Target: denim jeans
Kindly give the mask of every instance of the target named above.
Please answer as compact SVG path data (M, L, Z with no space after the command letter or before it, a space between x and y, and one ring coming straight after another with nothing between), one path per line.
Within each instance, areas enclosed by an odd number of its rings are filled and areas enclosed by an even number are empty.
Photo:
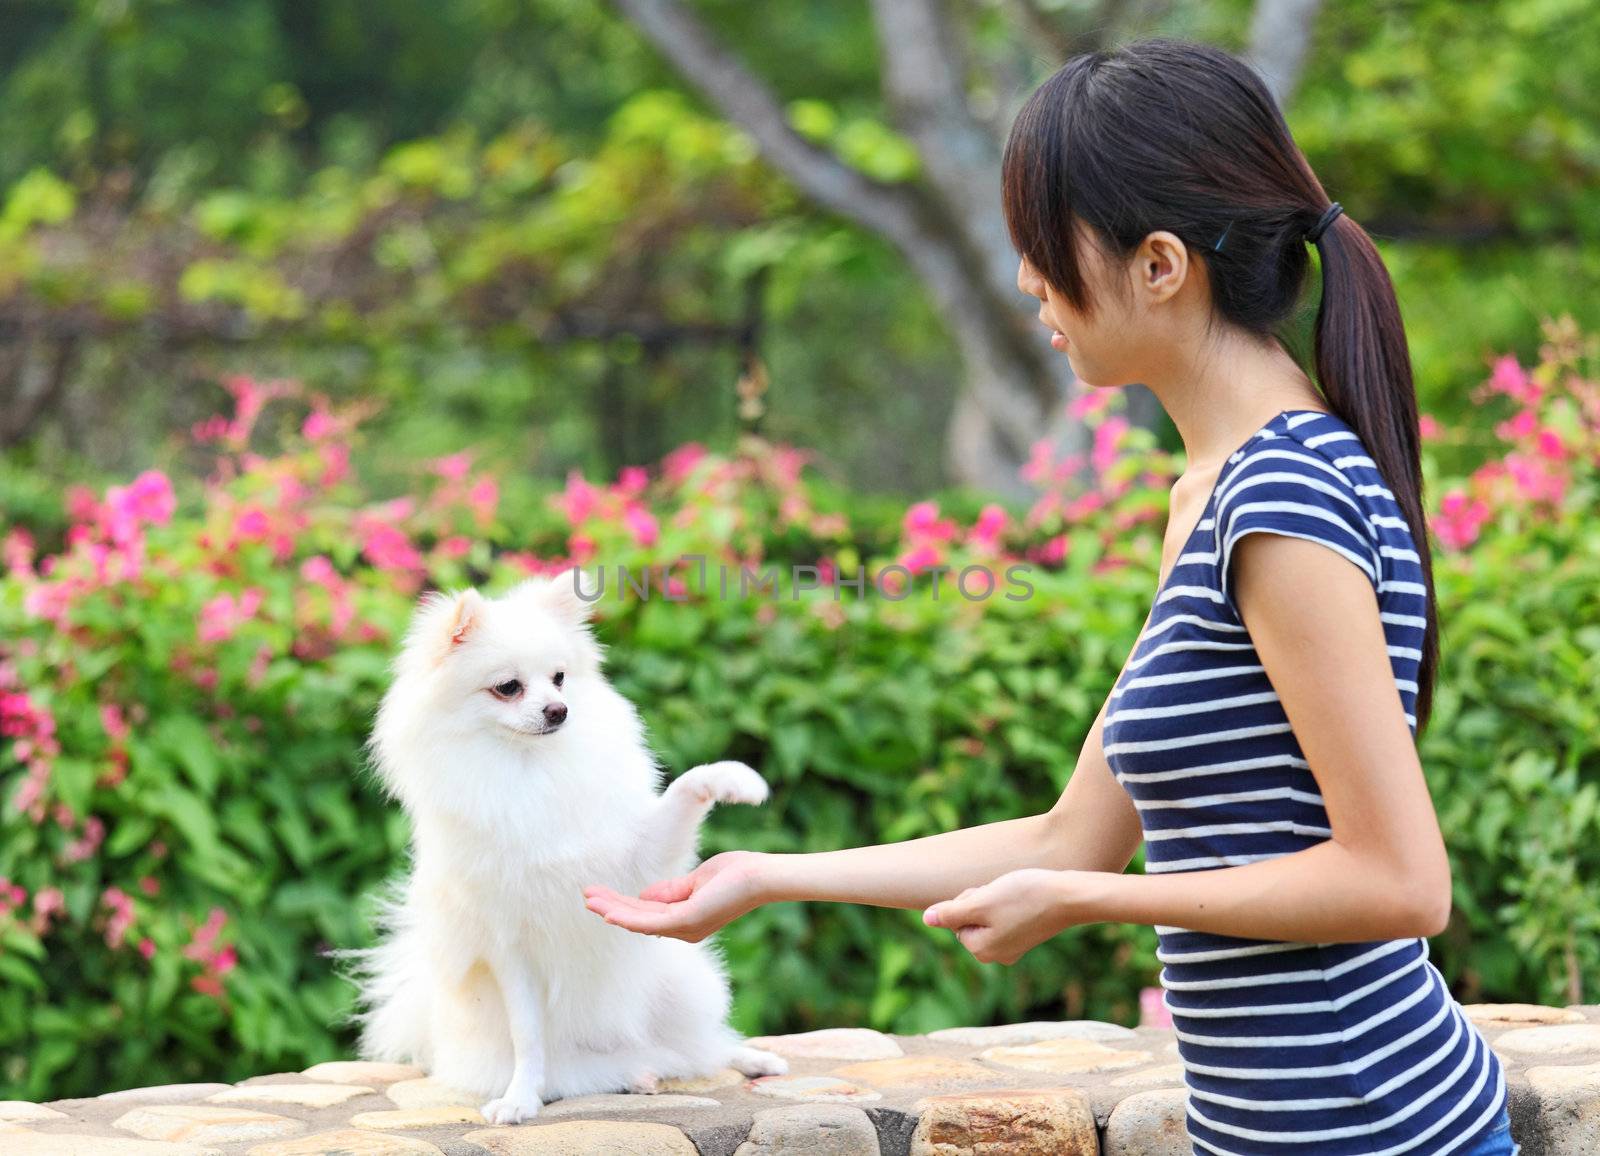
M1516 1156L1520 1151L1520 1146L1511 1136L1511 1123L1508 1111L1504 1106L1499 1116L1495 1119L1491 1132L1475 1146L1462 1152L1458 1156Z

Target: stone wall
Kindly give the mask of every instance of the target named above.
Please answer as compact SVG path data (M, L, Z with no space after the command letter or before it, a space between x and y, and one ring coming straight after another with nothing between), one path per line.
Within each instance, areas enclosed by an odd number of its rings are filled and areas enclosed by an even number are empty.
M198 1084L138 1089L40 1105L0 1101L0 1153L11 1156L555 1156L980 1156L1191 1156L1183 1124L1185 1091L1171 1030L1077 1021L952 1029L920 1036L892 1036L864 1029L832 1029L753 1041L790 1058L789 1074L748 1080L729 1069L699 1080L665 1082L658 1094L597 1095L551 1102L531 1124L487 1127L474 1101L403 1066L349 1062L322 1064L300 1073L259 1076L238 1085ZM1501 1058L1509 1077L1513 1133L1525 1156L1597 1156L1600 1152L1600 1005L1553 1008L1526 1005L1468 1005L1467 1010Z

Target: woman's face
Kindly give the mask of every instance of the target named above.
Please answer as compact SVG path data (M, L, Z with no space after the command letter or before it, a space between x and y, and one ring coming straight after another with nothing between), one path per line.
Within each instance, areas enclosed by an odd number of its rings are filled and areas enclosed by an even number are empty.
M1057 332L1051 338L1052 347L1068 356L1074 375L1088 386L1111 388L1143 381L1140 368L1153 335L1147 328L1148 315L1135 288L1131 268L1110 261L1091 240L1088 226L1078 221L1077 250L1093 311L1089 317L1078 311L1023 257L1019 265L1018 286L1022 292L1040 299L1040 321Z

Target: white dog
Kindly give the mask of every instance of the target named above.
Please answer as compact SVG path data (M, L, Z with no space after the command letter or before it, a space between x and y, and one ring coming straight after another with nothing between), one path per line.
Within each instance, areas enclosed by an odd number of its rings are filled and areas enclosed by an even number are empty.
M748 1045L725 1021L730 1004L725 966L710 944L639 934L605 922L586 908L582 887L598 882L627 894L693 868L701 820L715 803L760 804L768 796L765 780L741 762L696 766L663 791L637 712L604 678L574 571L552 579L530 579L501 598L431 592L416 610L368 744L384 786L412 820L411 871L385 905L382 940L357 956L364 1057L417 1064L440 1082L483 1096L485 1118L500 1125L530 1120L548 1100L595 1092L654 1092L662 1078L701 1076L728 1065L748 1076L784 1074L786 1060Z

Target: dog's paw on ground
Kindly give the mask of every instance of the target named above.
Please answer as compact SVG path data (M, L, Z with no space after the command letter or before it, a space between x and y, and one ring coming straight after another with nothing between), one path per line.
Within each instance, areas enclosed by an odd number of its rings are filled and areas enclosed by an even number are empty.
M766 801L769 793L768 784L757 772L742 762L727 760L695 767L687 772L678 780L702 802L758 805Z
M517 1100L507 1097L503 1097L487 1102L481 1109L481 1113L488 1123L496 1125L515 1125L531 1120L537 1115L543 1105L537 1100Z
M628 1093L641 1094L658 1094L661 1090L661 1081L659 1075L653 1071L647 1070L635 1074L628 1082L627 1087Z
M753 1047L746 1046L739 1048L728 1064L745 1076L753 1078L772 1075L783 1075L789 1072L789 1064L787 1059L774 1053Z

